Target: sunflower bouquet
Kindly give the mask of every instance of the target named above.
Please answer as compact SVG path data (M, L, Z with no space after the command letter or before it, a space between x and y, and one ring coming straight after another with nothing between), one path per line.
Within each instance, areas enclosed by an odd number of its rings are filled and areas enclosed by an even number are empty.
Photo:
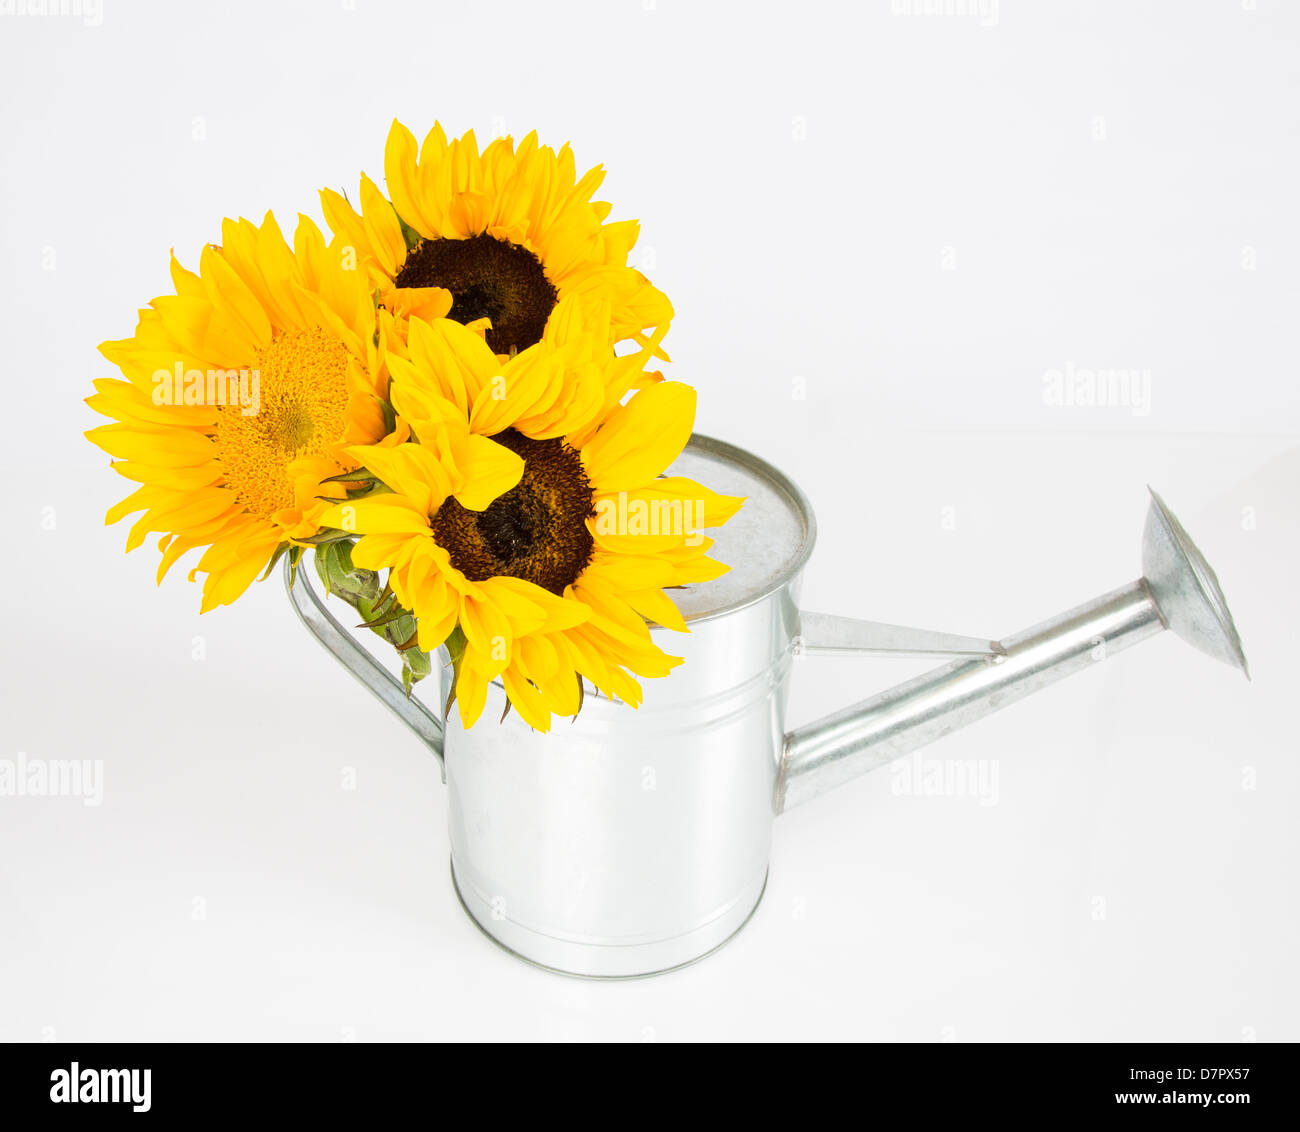
M108 524L140 511L127 540L128 552L158 533L158 581L187 552L202 551L189 576L203 575L201 610L232 603L286 554L295 573L307 553L328 591L355 607L367 627L397 648L408 693L440 657L453 668L448 704L470 728L482 713L489 684L499 681L517 713L538 731L581 708L585 686L636 707L641 701L639 678L664 677L681 661L658 646L649 628L688 629L669 591L724 574L701 530L725 523L744 502L667 471L691 438L695 390L657 371L673 311L666 296L626 262L639 232L635 221L609 222L610 205L592 199L604 176L599 166L578 178L572 152L499 137L480 152L472 132L451 141L436 124L418 148L412 132L394 121L385 149L385 192L363 175L356 208L339 192L320 193L329 235L301 216L289 244L274 218L223 221L220 244L204 247L195 273L171 261L172 291L141 309L134 336L99 347L125 378L98 378L88 405L113 421L86 433L137 488L107 513Z

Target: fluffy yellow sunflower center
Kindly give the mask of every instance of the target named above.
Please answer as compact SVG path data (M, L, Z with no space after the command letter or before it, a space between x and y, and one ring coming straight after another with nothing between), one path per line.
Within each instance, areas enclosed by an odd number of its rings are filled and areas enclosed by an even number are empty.
M463 324L485 317L493 322L485 340L495 353L504 354L523 350L539 341L559 296L538 258L527 249L484 233L465 239L424 239L411 251L395 279L396 287L443 287L454 296L449 317Z
M468 510L449 497L432 519L435 538L448 552L452 564L474 582L503 574L527 580L559 596L590 563L594 542L585 522L594 512L592 490L577 452L559 439L533 440L510 428L492 438L523 458L525 465L520 483L480 513Z
M246 416L236 404L219 409L215 440L224 480L250 512L266 518L295 503L294 486L288 470L291 462L303 457L326 455L344 438L348 400L347 375L349 356L342 343L319 330L277 333L268 347L261 351L251 367L258 377L258 412Z

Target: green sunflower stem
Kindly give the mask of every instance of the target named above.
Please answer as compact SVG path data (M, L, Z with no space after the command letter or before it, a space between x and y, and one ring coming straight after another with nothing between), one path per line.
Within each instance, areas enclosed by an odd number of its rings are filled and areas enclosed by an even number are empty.
M316 547L313 555L317 573L327 593L337 596L354 608L362 617L363 625L398 649L402 662L402 679L408 695L416 683L432 673L431 657L415 644L417 628L415 616L400 606L377 572L355 566L351 559L353 540L329 541Z

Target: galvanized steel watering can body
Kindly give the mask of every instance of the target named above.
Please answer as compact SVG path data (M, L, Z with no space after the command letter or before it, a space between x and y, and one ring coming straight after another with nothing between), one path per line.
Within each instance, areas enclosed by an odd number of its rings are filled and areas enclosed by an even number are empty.
M773 823L779 813L1169 627L1199 649L1246 671L1241 645L1214 572L1154 492L1143 544L1143 578L998 643L799 611L801 573L815 543L815 518L804 496L783 474L741 449L697 435L672 470L749 501L717 537L714 555L733 567L723 578L674 593L692 632L684 635L653 627L657 643L686 662L667 679L643 681L644 703L636 710L589 692L575 722L557 720L549 734L536 733L513 712L497 725L505 704L503 690L494 685L478 725L466 732L454 712L445 723L413 697L334 619L302 570L289 595L312 634L426 742L444 763L454 884L467 912L492 939L529 962L567 973L595 977L627 977L664 971L696 960L724 943L749 919L764 890ZM943 666L813 724L786 732L787 688L796 654L806 652L930 654L950 658ZM436 703L446 702L446 669Z

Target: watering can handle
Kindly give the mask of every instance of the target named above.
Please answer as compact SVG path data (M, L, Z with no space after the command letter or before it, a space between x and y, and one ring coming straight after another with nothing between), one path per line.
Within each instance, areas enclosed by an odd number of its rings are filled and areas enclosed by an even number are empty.
M293 570L286 559L284 570L285 585L290 601L302 622L318 641L374 695L419 737L438 759L445 784L446 778L443 763L443 725L419 700L408 695L403 685L350 634L329 611L312 583L307 570L298 569L296 581Z

